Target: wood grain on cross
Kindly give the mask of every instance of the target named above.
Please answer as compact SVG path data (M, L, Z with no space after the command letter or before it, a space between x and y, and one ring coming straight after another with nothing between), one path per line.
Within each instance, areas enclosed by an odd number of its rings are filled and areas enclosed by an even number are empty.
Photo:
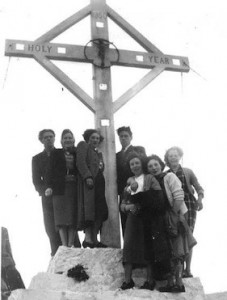
M129 101L134 96L165 70L181 72L189 72L189 66L188 57L168 55L164 54L118 14L113 9L107 5L105 0L90 0L90 4L62 22L46 33L33 41L17 40L6 40L5 55L9 56L28 57L33 58L49 72L88 108L94 113L95 119L95 127L100 129L104 137L104 141L101 149L104 155L105 163L106 195L109 211L109 217L103 227L101 237L102 242L113 247L120 247L120 233L116 178L115 138L114 121L114 113ZM112 100L111 69L112 65L151 69L146 75L116 100ZM92 98L50 60L71 61L89 63L93 63L93 85L94 97ZM91 19L91 41L85 46L72 44L50 43L53 39L89 15ZM112 20L139 44L146 50L144 52L119 49L110 46L108 31L108 17Z

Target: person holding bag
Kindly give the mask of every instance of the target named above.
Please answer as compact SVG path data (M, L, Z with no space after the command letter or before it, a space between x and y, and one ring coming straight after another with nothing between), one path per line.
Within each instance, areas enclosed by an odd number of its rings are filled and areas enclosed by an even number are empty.
M163 172L165 165L159 156L153 155L147 158L147 166L148 172L155 176L161 186L167 201L168 202L173 215L175 215L173 222L177 228L174 232L175 232L176 236L169 234L169 238L171 250L172 254L170 259L171 269L171 274L169 274L167 286L160 287L159 292L170 292L174 293L185 292L185 288L182 279L183 267L183 263L185 259L189 254L192 248L196 243L195 239L193 238L192 233L187 225L186 217L187 211L188 211L184 201L184 194L181 183L175 174ZM168 226L167 229L168 232Z
M204 189L200 184L196 176L192 170L181 166L180 161L183 156L183 150L180 148L175 146L170 148L166 151L164 159L167 165L170 169L167 171L174 173L178 177L181 182L184 193L184 200L187 207L188 208L187 219L188 224L192 232L194 231L195 223L196 223L197 211L201 211L203 209L203 205L202 201L204 197ZM185 269L182 277L186 278L193 277L191 270L192 250L186 259L185 264ZM196 191L197 195L197 199L194 195Z
M184 199L184 194L181 183L175 174L163 172L165 165L159 156L155 155L151 155L151 156L147 158L147 166L148 172L155 176L161 186L167 200L173 213L177 215L177 220L174 222L177 222L177 235L173 236L169 235L169 239L172 253L170 260L171 268L171 273L168 278L168 282L167 286L160 287L159 292L165 292L176 293L185 292L185 288L182 280L183 270L183 264L185 259L189 254L192 248L196 243L195 239L193 237L189 227L187 225L186 218L186 214L188 210L185 204Z

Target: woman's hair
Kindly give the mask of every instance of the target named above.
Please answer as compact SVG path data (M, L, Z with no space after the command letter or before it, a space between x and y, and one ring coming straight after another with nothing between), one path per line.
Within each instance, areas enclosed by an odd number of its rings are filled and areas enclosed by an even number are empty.
M169 166L168 156L170 151L174 150L177 151L178 155L179 153L180 158L182 158L184 153L183 152L183 151L180 147L174 146L170 148L166 151L166 152L164 156L164 160L167 166Z
M127 159L127 163L130 169L130 161L135 158L138 158L141 162L143 172L145 172L146 168L146 156L138 154L138 153L134 151L135 152L131 152L128 157Z
M93 129L88 129L84 131L83 136L83 137L85 141L86 142L88 143L90 137L93 133L97 133L100 137L100 144L104 139L104 137L100 134L99 130Z
M43 136L46 132L51 132L54 136L55 138L55 132L51 129L44 129L40 131L38 135L38 138L40 142L42 142Z
M65 134L66 134L70 133L73 137L74 139L74 135L70 129L65 129L62 131L61 138L61 142L63 138Z
M146 166L147 166L150 160L154 160L158 161L161 167L162 172L163 171L165 167L165 164L162 160L158 155L153 154L153 155L147 157L147 161Z

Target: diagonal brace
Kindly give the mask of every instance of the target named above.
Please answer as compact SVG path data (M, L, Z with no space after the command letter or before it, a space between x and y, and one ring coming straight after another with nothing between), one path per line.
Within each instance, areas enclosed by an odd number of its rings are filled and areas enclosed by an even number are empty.
M153 52L161 54L163 54L161 51L146 38L130 24L125 20L117 13L110 7L107 4L107 12L109 17L120 27L126 32L136 41L146 50L149 52Z
M52 75L60 82L75 96L89 109L94 113L95 111L95 107L93 99L82 89L72 80L61 70L54 64L48 59L46 57L39 55L34 55L34 59L41 65Z
M91 5L88 5L82 9L68 18L63 21L47 32L46 33L35 40L36 43L44 43L49 42L56 37L86 17L91 13Z
M161 67L156 67L154 68L150 71L140 80L131 88L128 90L113 103L113 111L114 113L117 111L145 87L153 80L165 70L165 67L163 66L159 66Z

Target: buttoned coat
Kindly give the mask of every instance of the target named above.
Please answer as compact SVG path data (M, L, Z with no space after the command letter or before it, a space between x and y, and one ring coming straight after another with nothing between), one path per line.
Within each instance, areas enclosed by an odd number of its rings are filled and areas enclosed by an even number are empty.
M78 180L78 214L79 212L78 219L78 230L83 230L87 222L95 222L95 186L91 189L87 186L86 181L87 178L92 178L94 183L100 169L100 161L102 161L102 153L95 150L92 146L82 140L77 146L77 158ZM102 169L103 172L103 166Z
M56 149L51 152L49 163L47 168L46 177L46 183L48 187L52 188L53 192L53 195L63 195L65 190L65 177L67 172L65 155L63 149ZM76 148L74 147L71 152L74 158L74 167L72 172L71 175L77 175L76 160Z

